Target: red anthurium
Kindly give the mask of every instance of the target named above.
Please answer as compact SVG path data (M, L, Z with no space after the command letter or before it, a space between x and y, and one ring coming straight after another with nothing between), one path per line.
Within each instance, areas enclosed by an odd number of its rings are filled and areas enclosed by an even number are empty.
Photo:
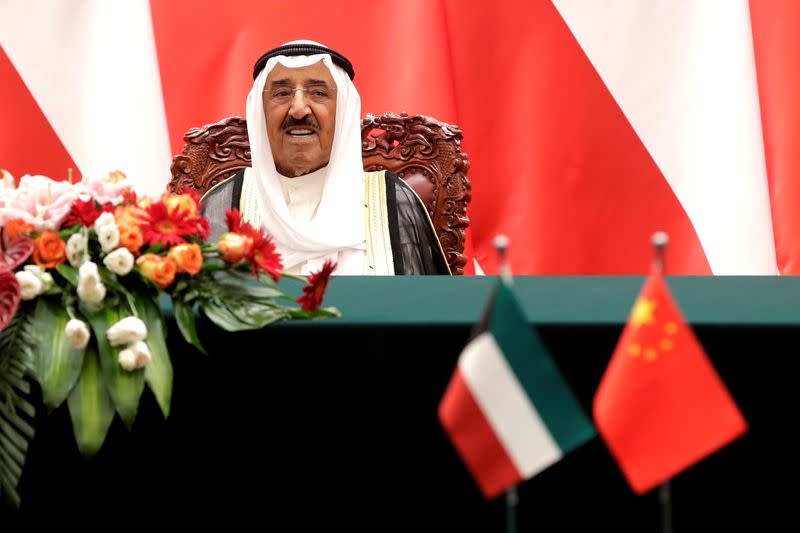
M301 304L303 310L312 311L320 307L332 273L338 264L327 259L320 271L311 274L308 284L303 289L303 295L299 297L296 301Z
M4 227L0 232L0 271L12 271L27 260L31 255L35 248L34 242L26 235L21 235L14 239L10 239Z
M20 301L20 286L13 272L5 270L0 273L0 331L2 331L11 321L15 315Z

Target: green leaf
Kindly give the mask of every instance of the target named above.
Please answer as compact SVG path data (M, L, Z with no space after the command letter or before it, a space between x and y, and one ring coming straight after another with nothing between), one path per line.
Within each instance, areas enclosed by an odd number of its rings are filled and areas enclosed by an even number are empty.
M19 381L25 372L32 368L32 353L30 347L35 344L34 331L32 325L32 306L23 302L9 324L0 333L0 494L16 507L21 503L16 488L22 474L29 443L34 435L33 421L35 410L27 398L29 387L27 382Z
M311 319L328 318L341 317L341 312L336 308L331 307L327 308L321 308L312 311L308 311L300 309L292 309L288 312L291 319Z
M62 262L56 267L56 271L68 282L73 286L77 287L79 282L79 278L77 269L73 267L68 264Z
M34 319L37 332L37 345L34 351L34 374L41 387L44 404L51 409L58 407L67 397L75 384L81 372L85 350L73 347L69 341L65 332L65 327L70 318L65 308L52 302L48 298L40 297L37 301Z
M156 243L147 248L144 253L147 254L151 253L155 254L159 254L162 250L163 246L162 243Z
M148 332L146 343L152 354L152 360L145 368L145 379L149 387L155 396L165 418L169 417L173 384L173 369L166 342L166 331L159 306L146 291L138 291L134 293L137 310L141 319L145 322Z
M214 272L223 270L227 268L227 264L222 260L216 257L209 257L204 259L203 265L201 267L201 271L205 272L208 271Z
M260 281L247 274L243 274L232 271L217 272L213 274L214 281L222 291L231 297L245 297L248 299L268 299L285 295L275 285L269 277L264 277L264 281ZM229 296L223 296L224 299Z
M288 316L288 310L277 306L265 305L241 300L237 301L227 301L223 303L211 300L201 301L201 307L210 320L220 327L230 332L257 329Z
M121 312L119 308L107 307L99 311L92 313L85 313L92 327L98 345L100 366L102 370L103 379L115 407L126 426L129 430L136 418L140 398L144 388L144 369L139 369L128 371L122 368L118 361L119 352L126 346L111 346L105 334L109 327L128 315L126 311Z
M186 341L194 346L204 354L208 355L201 343L197 334L195 323L195 318L193 310L193 304L178 300L173 301L175 317L180 331L183 337Z
M109 428L114 418L114 405L105 385L97 351L94 343L90 343L85 354L79 382L73 389L67 399L68 408L72 422L73 433L80 452L86 456L91 456L97 453L103 445Z

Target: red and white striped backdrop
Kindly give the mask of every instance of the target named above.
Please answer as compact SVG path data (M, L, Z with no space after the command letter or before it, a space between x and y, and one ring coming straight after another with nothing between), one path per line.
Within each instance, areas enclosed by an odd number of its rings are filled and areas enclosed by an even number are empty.
M514 274L642 274L652 258L648 237L657 229L669 232L668 271L674 274L800 274L800 150L791 144L800 138L800 2L787 0L609 0L603 3L574 0L405 0L306 0L302 2L263 0L133 0L125 3L99 0L0 0L0 166L15 174L38 173L61 179L69 166L91 174L121 168L144 194L161 193L168 181L170 157L181 150L185 130L243 112L254 60L267 49L291 39L310 38L340 51L353 61L364 113L389 111L427 114L463 127L473 186L470 245L487 274L498 271L491 243L498 232L508 234Z

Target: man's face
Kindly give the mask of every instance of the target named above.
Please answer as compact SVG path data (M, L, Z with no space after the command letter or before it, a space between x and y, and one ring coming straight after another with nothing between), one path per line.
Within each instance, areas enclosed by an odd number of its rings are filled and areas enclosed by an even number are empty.
M295 177L312 172L326 165L330 158L334 135L336 111L336 85L328 68L321 61L312 65L299 68L288 68L278 63L267 76L263 97L267 133L276 168L281 175Z

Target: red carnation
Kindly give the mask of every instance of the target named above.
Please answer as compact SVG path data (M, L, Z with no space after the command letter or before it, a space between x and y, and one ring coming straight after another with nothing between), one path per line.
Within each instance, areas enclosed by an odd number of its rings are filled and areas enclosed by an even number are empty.
M78 225L85 227L91 227L103 211L97 208L95 201L92 198L86 201L78 200L74 202L70 211L65 220L63 226L66 227Z

